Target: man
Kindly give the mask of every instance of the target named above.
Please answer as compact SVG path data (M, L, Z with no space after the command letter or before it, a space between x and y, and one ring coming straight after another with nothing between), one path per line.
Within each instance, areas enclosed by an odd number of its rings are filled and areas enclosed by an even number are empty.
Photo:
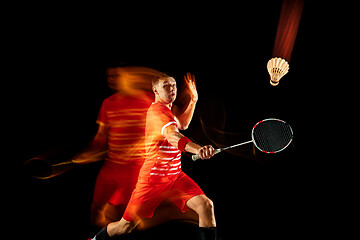
M152 81L152 89L155 95L155 101L150 107L147 113L145 142L147 149L147 155L143 165L140 171L138 181L123 216L121 220L109 224L98 233L93 239L99 240L116 238L120 239L125 235L130 233L139 223L143 218L151 218L155 210L164 199L170 199L180 210L184 212L191 209L197 213L199 217L199 225L200 235L203 240L216 239L216 223L214 213L213 203L202 191L198 185L181 170L181 151L184 151L199 155L203 159L211 158L214 154L214 148L210 145L201 147L197 144L192 142L178 131L186 127L174 116L171 110L177 95L177 89L175 79L166 75L164 75Z
M88 149L76 156L73 162L80 164L89 163L87 162L102 160L105 154L105 160L96 180L91 211L91 221L93 225L103 227L110 222L116 220L120 219L130 198L132 192L136 185L138 174L144 159L145 150L144 145L145 123L145 114L151 103L154 96L150 91L152 78L158 76L159 72L150 68L140 67L122 67L114 65L108 68L106 72L108 84L116 93L105 99L103 102L98 115L97 122L99 125L97 133Z

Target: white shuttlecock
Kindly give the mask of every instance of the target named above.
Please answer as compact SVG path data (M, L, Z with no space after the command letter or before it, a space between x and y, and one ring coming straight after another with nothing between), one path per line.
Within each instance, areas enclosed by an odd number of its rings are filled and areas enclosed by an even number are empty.
M267 64L267 68L271 78L270 80L270 84L273 86L274 86L278 85L280 80L284 75L288 73L289 69L289 65L288 62L284 59L276 57L270 59Z

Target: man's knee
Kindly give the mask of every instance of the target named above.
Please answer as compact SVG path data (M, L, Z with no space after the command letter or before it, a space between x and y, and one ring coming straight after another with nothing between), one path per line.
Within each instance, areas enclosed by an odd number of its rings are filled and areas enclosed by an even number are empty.
M124 220L123 217L120 221L111 223L107 226L107 231L110 237L116 237L122 235L130 234L135 227L136 227L137 223L132 222Z
M212 200L206 197L206 199L204 199L203 206L204 206L204 210L207 212L211 212L211 214L214 210L214 205Z
M121 206L116 206L112 204L107 204L104 210L104 213L105 219L109 220L111 222L119 221L122 217L124 210L126 206L120 205Z
M91 206L91 224L100 227L104 227L108 223L105 218L104 213L105 204L94 202L93 202Z
M214 210L214 206L213 201L204 195L199 195L195 197L189 202L188 206L194 210L199 214L200 213L213 213Z
M123 234L127 234L131 233L134 228L135 228L137 224L133 222L127 221L123 219L120 220L121 224L120 233Z

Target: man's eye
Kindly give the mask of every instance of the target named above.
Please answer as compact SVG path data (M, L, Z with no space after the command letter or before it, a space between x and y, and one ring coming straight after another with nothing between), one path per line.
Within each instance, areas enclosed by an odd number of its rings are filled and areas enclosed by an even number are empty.
M108 77L112 78L117 77L120 75L118 74L114 75L108 75Z

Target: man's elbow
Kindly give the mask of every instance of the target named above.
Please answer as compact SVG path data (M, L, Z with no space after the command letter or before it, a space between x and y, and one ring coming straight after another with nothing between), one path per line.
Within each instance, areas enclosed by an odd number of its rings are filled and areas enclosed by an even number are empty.
M189 124L184 124L186 125L180 124L179 123L178 129L181 130L187 130L189 126Z

